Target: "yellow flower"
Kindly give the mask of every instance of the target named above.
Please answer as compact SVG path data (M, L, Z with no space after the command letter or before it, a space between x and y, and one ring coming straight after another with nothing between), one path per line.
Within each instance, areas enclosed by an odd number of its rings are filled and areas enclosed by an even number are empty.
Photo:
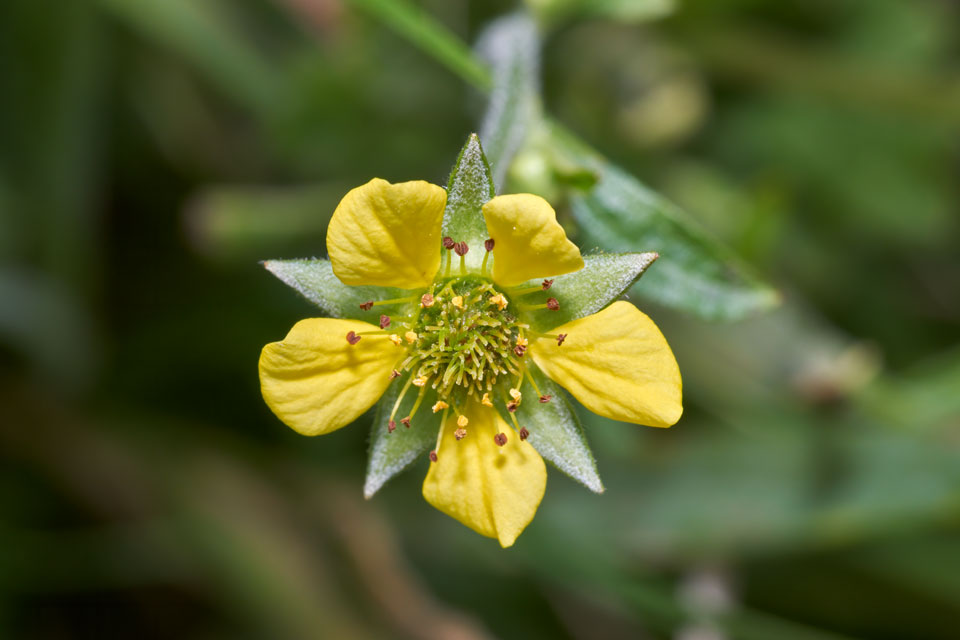
M392 434L404 393L419 394L411 412L400 421L409 428L426 393L438 396L432 412L443 412L422 494L430 504L478 532L509 547L531 521L546 489L546 467L534 444L536 432L520 426L515 415L524 383L531 385L543 404L552 398L536 389L535 374L544 373L594 413L620 421L662 427L673 425L681 415L681 379L672 351L653 322L629 302L619 301L593 313L538 332L524 314L555 313L562 307L557 298L547 297L552 279L541 286L524 286L528 281L574 273L585 266L578 248L568 240L549 202L532 194L500 195L481 205L489 240L475 247L461 239L440 237L447 195L443 188L421 181L395 184L376 179L349 192L334 212L326 238L332 273L346 285L408 289L407 298L363 303L365 312L374 304L408 305L409 316L390 314L395 323L406 325L406 346L374 324L356 320L317 318L299 321L284 339L264 346L259 365L262 395L275 414L292 428L305 435L325 434L349 424L374 405L399 373L401 387L387 426ZM484 252L482 266L467 259L470 251ZM403 430L388 437L404 437Z

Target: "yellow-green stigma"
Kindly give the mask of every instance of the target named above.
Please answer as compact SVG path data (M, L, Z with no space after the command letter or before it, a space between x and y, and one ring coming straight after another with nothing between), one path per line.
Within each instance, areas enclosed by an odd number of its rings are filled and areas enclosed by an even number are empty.
M486 392L491 392L501 376L519 376L523 366L519 362L525 350L523 331L526 327L510 312L508 299L489 282L480 278L464 277L438 282L424 298L429 306L422 300L420 313L415 325L416 341L402 367L437 391L441 399L452 399L458 406L468 394L479 398Z

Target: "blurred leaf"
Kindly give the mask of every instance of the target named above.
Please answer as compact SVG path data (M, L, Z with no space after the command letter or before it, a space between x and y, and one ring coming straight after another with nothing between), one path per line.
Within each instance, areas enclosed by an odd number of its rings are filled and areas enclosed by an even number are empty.
M621 22L632 23L644 22L664 17L675 11L676 0L526 0L526 4L534 11L547 20L556 21L571 19L598 18L607 18Z
M906 429L960 428L960 351L955 349L897 376L890 375L879 379L864 390L857 399L860 405L870 414Z
M555 311L544 309L526 312L525 319L529 319L532 325L548 330L576 319L596 313L625 294L658 257L657 253L631 253L617 254L597 253L583 256L585 267L579 271L554 278L549 293L559 302L560 308ZM541 280L531 281L527 284L534 286L541 284Z
M540 44L536 26L527 14L517 13L496 20L489 24L479 37L475 47L478 55L489 63L492 70L493 85L481 129L481 135L493 173L494 183L501 187L513 157L521 148L531 128L539 117L539 54Z
M350 318L377 324L379 316L383 307L379 306L366 310L361 309L360 305L372 301L382 301L402 298L407 292L400 289L370 286L349 286L342 283L333 272L331 263L324 259L296 259L294 260L269 260L264 262L264 267L282 281L296 290L305 298L319 307L326 316L337 318Z
M417 412L408 429L399 422L399 418L409 416L417 399L417 394L407 393L400 403L396 413L397 423L395 431L389 432L388 425L391 412L406 381L398 378L391 385L380 401L372 425L370 443L370 452L364 489L364 496L369 499L388 481L430 450L435 446L443 413L434 413L429 409L437 400L436 391L424 386L425 392Z
M485 254L484 243L489 237L482 211L482 206L496 195L488 163L479 139L476 134L471 134L461 151L451 172L447 188L447 202L443 217L442 236L451 238L457 242L466 242L470 250L464 257L466 264L473 268L479 268ZM453 254L448 253L448 258Z
M540 403L533 394L518 406L515 414L518 422L530 432L528 440L543 458L554 464L558 469L596 493L603 493L604 488L598 473L595 461L580 424L563 391L535 367L529 367L528 373L541 393L552 398L548 403Z
M98 0L99 5L105 10L147 37L169 47L206 72L209 78L227 94L260 115L272 113L277 105L277 96L282 94L282 76L278 75L274 66L254 47L248 35L239 32L231 22L225 5L213 0L140 0L136 2L125 0Z
M611 164L560 128L552 125L549 138L557 153L592 170L600 177L598 183L586 193L576 192L571 193L571 208L588 242L595 242L607 250L624 251L640 249L655 250L661 255L658 265L644 280L638 294L654 301L711 319L733 320L770 308L780 301L777 292L759 280L725 247L712 239L674 205L650 190L624 171Z
M349 188L338 183L303 187L209 187L193 197L184 209L184 222L190 241L196 249L213 258L226 261L247 261L294 247L313 247L312 254L323 247L326 227L339 200Z

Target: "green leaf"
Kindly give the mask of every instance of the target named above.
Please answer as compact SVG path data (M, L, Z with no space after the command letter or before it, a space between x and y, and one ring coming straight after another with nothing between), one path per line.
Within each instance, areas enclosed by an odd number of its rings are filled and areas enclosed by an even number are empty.
M561 306L555 311L543 309L525 313L524 318L536 328L548 330L570 321L596 313L623 295L658 257L658 253L630 253L618 254L598 253L583 256L585 265L580 271L556 277L548 292L542 294L542 298L555 297ZM529 281L530 286L541 284L541 280Z
M598 174L598 183L586 192L572 191L571 208L585 237L607 250L654 249L661 255L657 268L646 279L637 294L657 302L710 319L734 320L771 307L779 302L779 294L756 277L730 250L711 238L679 208L646 187L633 177L605 160L569 134L552 126L550 136L555 151Z
M548 460L562 472L581 483L593 492L602 493L604 488L597 471L596 464L580 423L561 389L534 366L530 366L528 372L541 392L552 397L551 402L541 403L532 394L518 406L515 414L520 424L528 429L530 433L528 440L544 459Z
M368 301L389 300L403 297L409 293L402 289L368 286L349 286L342 283L334 274L330 262L325 259L297 259L295 260L270 260L262 262L265 268L286 284L295 289L308 300L321 308L327 316L338 318L348 318L361 320L376 324L384 307L378 306L366 311L361 309L360 305ZM397 308L392 305L386 305L393 309Z
M409 414L417 398L417 393L407 393L400 404L395 418L397 423L396 430L390 434L388 425L390 414L405 381L399 378L394 381L380 400L372 426L369 458L364 490L365 497L369 499L389 480L435 446L440 426L441 414L433 414L430 408L436 401L436 392L427 386L424 398L408 429L398 421Z
M494 183L502 187L510 163L523 144L532 126L540 118L539 93L539 52L540 44L537 28L530 16L524 13L518 13L492 21L478 39L476 50L479 56L490 64L493 74L493 86L481 129L481 133L493 171Z
M473 269L479 269L485 252L484 243L489 237L481 209L484 204L494 197L495 193L489 165L477 134L471 134L460 153L449 178L447 190L447 201L442 224L442 234L459 242L466 242L470 250L465 257L467 265Z

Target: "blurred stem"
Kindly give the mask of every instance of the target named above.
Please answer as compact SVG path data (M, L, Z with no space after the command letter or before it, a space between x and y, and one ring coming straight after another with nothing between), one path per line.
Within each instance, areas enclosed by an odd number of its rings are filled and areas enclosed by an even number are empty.
M401 0L346 0L346 4L367 12L413 44L434 57L474 87L485 91L491 88L491 79L489 71L486 66L475 58L469 46L431 16L417 7Z

